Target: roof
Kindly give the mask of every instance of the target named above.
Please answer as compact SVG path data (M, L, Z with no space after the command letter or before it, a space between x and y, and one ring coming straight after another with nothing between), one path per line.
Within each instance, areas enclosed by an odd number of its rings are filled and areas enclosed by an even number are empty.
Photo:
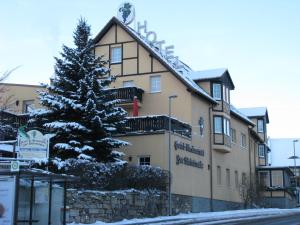
M266 119L267 121L265 122L269 123L269 121L268 112L266 107L253 107L249 108L239 108L239 112L240 111L247 116L251 118L256 117L265 117L266 115Z
M234 89L234 85L227 68L220 68L218 69L214 69L198 71L194 71L190 72L190 77L195 81L202 81L215 79L219 79L223 78L228 80L229 85L232 90Z
M293 173L290 167L284 166L257 166L259 167L255 167L259 170L282 170L286 171L292 175L293 175Z
M114 16L96 36L94 39L94 43L98 43L100 40L112 26L116 24L126 31L131 37L151 53L152 56L156 59L164 66L183 83L187 86L190 91L194 92L194 93L203 97L207 100L217 105L217 101L212 98L209 94L196 84L193 80L189 75L191 70L188 66L184 65L184 69L180 70L174 68L170 62L166 60L164 56L159 52L159 50L153 47L142 37L134 30L128 26L127 26L115 17Z
M255 124L245 115L232 105L230 105L230 109L231 113L243 121L249 124L250 125L254 126Z
M40 88L44 88L45 86L46 85L41 85L27 84L10 83L5 83L1 82L0 85L7 86L16 86L29 87Z
M79 177L76 177L72 175L58 174L53 173L48 171L43 170L34 168L29 168L31 169L20 169L19 171L15 171L5 170L7 169L0 170L0 176L6 175L4 176L11 175L19 175L21 179L22 178L26 178L31 179L34 177L34 180L39 180L44 181L51 180L55 182L75 181L79 181Z

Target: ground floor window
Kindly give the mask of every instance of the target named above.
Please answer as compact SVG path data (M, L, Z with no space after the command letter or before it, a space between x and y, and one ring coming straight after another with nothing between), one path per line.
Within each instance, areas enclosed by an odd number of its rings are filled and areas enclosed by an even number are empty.
M139 165L150 165L150 156L141 156L139 159Z
M259 184L264 187L269 187L270 185L269 171L260 171L259 174Z
M271 170L272 176L271 176L272 178L272 187L282 187L283 185L283 172L280 170L273 170L272 172Z

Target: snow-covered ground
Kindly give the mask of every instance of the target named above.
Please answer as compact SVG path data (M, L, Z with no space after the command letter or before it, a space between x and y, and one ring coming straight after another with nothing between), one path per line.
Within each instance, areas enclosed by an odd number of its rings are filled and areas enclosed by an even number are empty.
M170 216L172 217L167 216L152 218L134 219L128 220L124 220L119 222L111 223L107 223L98 221L92 225L103 225L107 224L114 225L122 225L153 224L160 225L165 224L163 225L170 224L178 224L184 220L186 221L201 222L205 222L223 220L236 219L241 218L254 217L258 218L259 217L267 217L272 216L287 215L296 213L300 213L300 209L257 209L239 210L229 211L215 212L199 213L181 214L174 216ZM84 224L72 223L70 225L82 225Z

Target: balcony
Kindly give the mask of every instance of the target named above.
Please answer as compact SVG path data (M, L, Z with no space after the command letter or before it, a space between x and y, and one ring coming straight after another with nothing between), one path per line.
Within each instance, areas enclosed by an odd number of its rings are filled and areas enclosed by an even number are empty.
M163 132L167 130L169 130L169 117L164 115L159 115L157 116L150 116L132 117L128 117L126 123L124 127L125 127L121 134L137 134L154 133ZM171 128L172 132L176 133L189 138L191 137L191 126L176 119L172 118L171 119Z
M111 93L115 99L120 99L121 101L121 105L125 107L131 106L133 103L134 96L136 96L137 97L139 106L141 106L141 102L142 104L144 90L140 88L134 87L126 87L122 88L118 88L108 89L107 92Z

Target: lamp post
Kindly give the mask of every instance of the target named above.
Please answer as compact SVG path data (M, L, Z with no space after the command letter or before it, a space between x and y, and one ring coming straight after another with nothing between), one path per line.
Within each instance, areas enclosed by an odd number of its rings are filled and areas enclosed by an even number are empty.
M168 206L169 216L173 215L172 214L172 201L171 186L172 188L171 182L172 182L171 178L172 174L171 172L172 166L171 168L172 160L171 155L172 157L171 150L171 116L171 105L172 99L177 98L177 95L172 95L168 97L169 99L169 125L168 129L169 133L168 138L168 145L169 149L168 150L169 156L169 160L168 164L169 168L169 182L168 199Z
M289 157L289 159L293 159L294 161L294 177L296 177L296 159L300 158L297 156L296 157L295 148L295 143L299 141L297 140L293 140L293 149L294 153L293 156Z
M294 158L294 174L296 178L296 158L300 158L296 156L295 151L295 143L299 141L297 140L293 140L293 144L294 156L293 154Z

